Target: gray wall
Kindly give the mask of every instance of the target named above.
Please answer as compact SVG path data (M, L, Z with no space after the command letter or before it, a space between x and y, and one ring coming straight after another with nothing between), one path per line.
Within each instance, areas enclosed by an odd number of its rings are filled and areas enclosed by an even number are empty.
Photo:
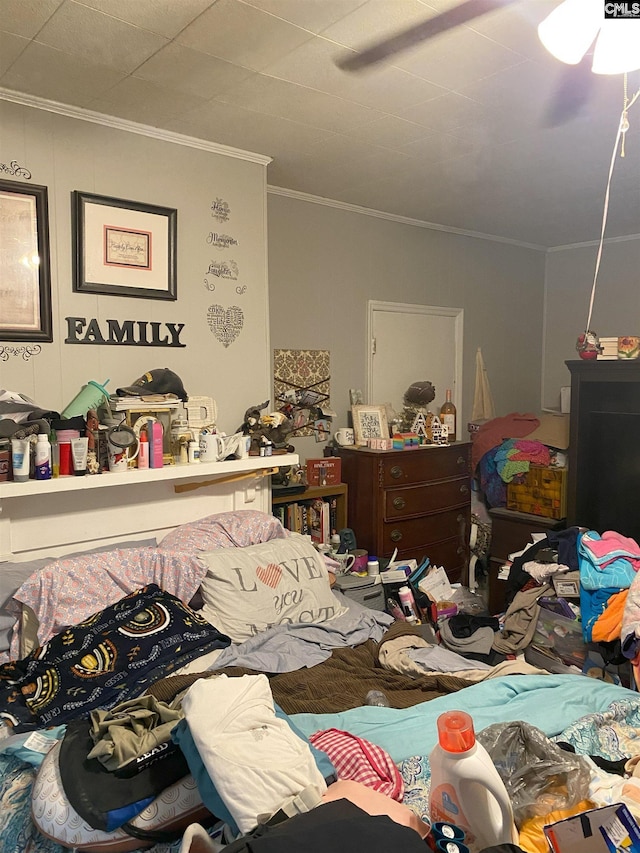
M365 343L368 299L464 309L463 410L459 415L464 439L473 401L476 349L481 346L498 415L540 410L545 253L499 242L437 231L269 192L268 197L268 221L271 347L329 349L331 358L331 402L338 415L335 424L346 425L349 406L348 388L359 387L366 391L367 356ZM322 445L309 438L295 438L295 449L305 457L321 455ZM419 342L405 341L407 358Z
M558 407L559 387L570 385L570 375L564 361L579 358L575 347L577 338L584 330L587 322L597 251L596 243L555 249L547 253L546 292L543 379L544 383L543 404L549 407ZM624 240L606 241L603 251L590 328L603 337L640 334L640 288L638 282L638 271L640 267L640 236Z

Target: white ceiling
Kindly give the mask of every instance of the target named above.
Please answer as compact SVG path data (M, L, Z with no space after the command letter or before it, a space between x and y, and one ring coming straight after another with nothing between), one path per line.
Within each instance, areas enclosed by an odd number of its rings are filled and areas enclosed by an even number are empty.
M577 116L553 128L545 117L566 67L549 56L537 40L536 26L559 0L521 0L509 8L486 15L361 73L341 71L335 59L456 4L454 0L59 0L0 0L0 87L271 156L268 184L448 227L546 247L596 240L600 232L605 186L622 105L623 79L591 76L592 96ZM625 158L616 159L607 237L640 233L640 104L631 111ZM633 94L640 80L630 74L629 89Z

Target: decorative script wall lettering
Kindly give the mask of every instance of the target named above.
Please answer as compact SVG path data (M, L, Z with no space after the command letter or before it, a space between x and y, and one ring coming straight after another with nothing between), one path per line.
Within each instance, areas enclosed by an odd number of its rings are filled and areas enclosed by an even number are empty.
M225 348L235 341L242 329L244 324L244 315L242 309L237 306L231 306L225 310L223 306L216 304L208 306L207 318L210 329L218 341L222 343Z
M184 323L166 323L132 320L120 321L109 319L103 322L102 329L96 318L88 320L83 317L66 317L67 327L67 336L64 343L74 344L168 347L186 347L186 344L180 342L180 335L185 325Z
M211 204L212 217L219 222L226 222L229 220L231 211L228 202L218 197Z
M233 246L238 246L238 240L228 235L215 232L210 232L207 238L207 243L220 250L225 250Z
M206 274L215 276L221 278L233 280L237 280L239 272L238 265L235 260L231 260L227 261L211 261Z
M2 345L0 348L0 361L6 362L10 356L19 357L28 362L32 356L40 354L42 350L41 345Z
M0 172L8 174L12 176L21 177L30 180L32 176L31 172L24 167L21 167L16 160L12 160L9 164L0 163Z

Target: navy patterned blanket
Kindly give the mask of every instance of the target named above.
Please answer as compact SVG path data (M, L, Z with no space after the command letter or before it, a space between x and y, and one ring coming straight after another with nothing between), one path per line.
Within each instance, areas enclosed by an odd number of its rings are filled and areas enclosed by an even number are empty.
M230 645L229 639L181 601L154 584L149 584L90 617L80 624L67 628L23 659L0 666L0 717L18 732L65 723L72 719L85 716L94 708L106 709L141 694L151 683L170 674L202 654Z

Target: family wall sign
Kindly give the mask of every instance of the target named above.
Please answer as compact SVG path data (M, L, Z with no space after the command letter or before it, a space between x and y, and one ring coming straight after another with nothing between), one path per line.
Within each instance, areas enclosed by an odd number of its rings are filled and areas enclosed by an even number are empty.
M102 327L96 318L89 319L82 317L66 317L67 331L66 344L74 344L161 347L187 347L180 339L185 323L167 323L133 320L120 321L111 319L104 320Z

